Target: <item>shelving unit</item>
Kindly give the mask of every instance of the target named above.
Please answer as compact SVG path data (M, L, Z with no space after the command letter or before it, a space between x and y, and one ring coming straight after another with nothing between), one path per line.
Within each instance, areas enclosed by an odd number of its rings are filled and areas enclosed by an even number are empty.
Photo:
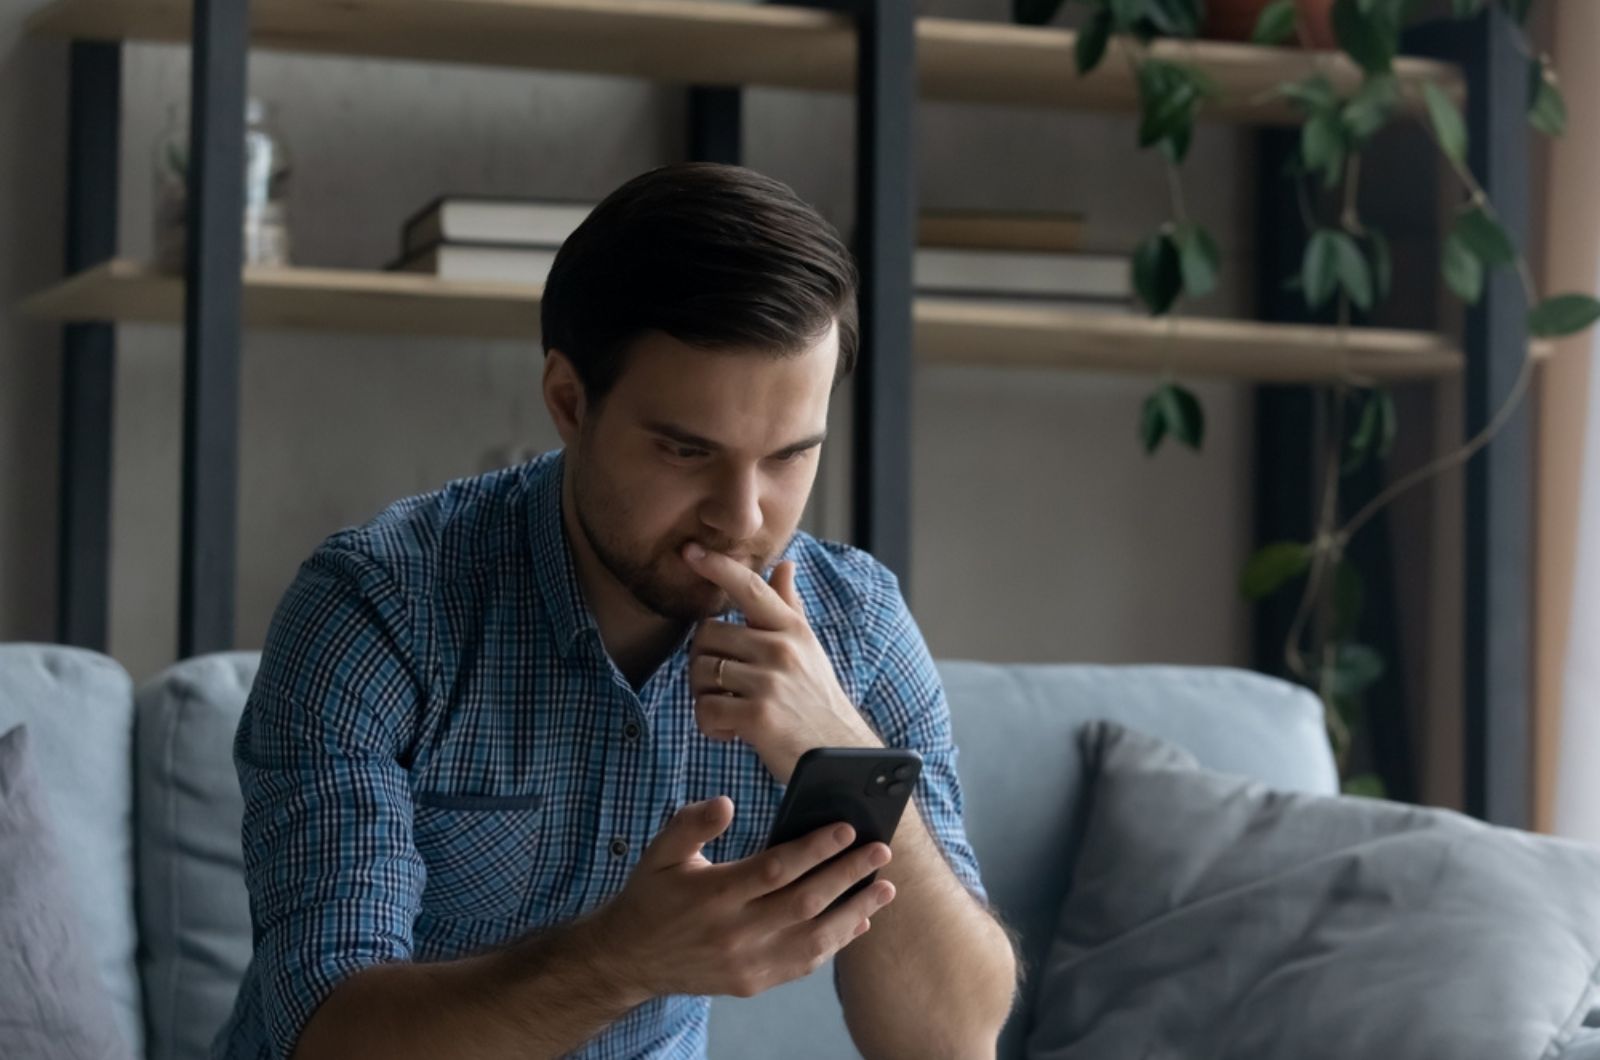
M64 322L60 640L104 647L110 505L110 439L116 321L182 321L185 339L185 409L179 651L185 655L232 646L239 342L244 326L489 337L536 336L539 289L350 270L237 268L245 74L250 48L631 76L689 85L689 156L739 162L741 93L745 85L853 93L857 105L856 186L862 351L854 399L853 537L906 579L909 563L909 396L913 360L1125 372L1173 371L1270 383L1314 383L1347 369L1380 380L1465 377L1470 430L1475 430L1521 356L1523 334L1513 290L1494 285L1470 322L1465 352L1426 332L1358 330L1342 346L1331 330L1304 323L1277 287L1263 288L1263 313L1279 323L1190 320L1175 323L1081 312L956 304L912 297L914 107L921 100L1122 113L1138 109L1131 72L1115 53L1089 78L1075 76L1071 30L914 17L910 0L821 0L811 5L745 4L703 0L56 0L30 19L31 31L73 39L66 280L26 301L27 312ZM1526 497L1516 490L1517 430L1507 451L1475 458L1468 480L1468 669L1475 699L1467 705L1469 808L1502 823L1524 823L1526 766L1517 759L1527 723L1527 660L1487 649L1489 620L1526 625L1529 562ZM191 43L193 169L187 274L180 278L115 256L121 43L135 40ZM1484 20L1427 42L1432 58L1398 61L1403 98L1414 107L1427 80L1466 103L1474 159L1501 208L1526 209L1525 138L1517 139L1527 77ZM1358 74L1342 57L1212 42L1159 42L1157 53L1203 68L1221 94L1204 116L1261 127L1281 143L1295 117L1271 89L1283 80L1319 72L1348 87ZM1282 448L1302 443L1311 426L1264 395L1258 430L1257 506L1263 534L1301 519L1303 474L1272 462ZM1295 222L1259 225L1263 262L1280 262ZM1263 194L1258 223L1270 219L1280 197Z

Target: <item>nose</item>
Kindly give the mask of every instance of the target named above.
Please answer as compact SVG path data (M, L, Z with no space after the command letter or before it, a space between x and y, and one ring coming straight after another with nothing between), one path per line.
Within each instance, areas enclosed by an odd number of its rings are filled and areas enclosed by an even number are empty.
M760 480L756 469L731 469L719 478L712 495L702 506L701 520L728 541L745 542L755 537L762 527L764 520L761 508Z

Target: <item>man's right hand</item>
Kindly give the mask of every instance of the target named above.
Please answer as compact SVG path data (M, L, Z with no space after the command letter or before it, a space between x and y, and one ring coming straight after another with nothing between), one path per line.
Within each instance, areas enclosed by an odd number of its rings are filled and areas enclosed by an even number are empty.
M784 982L808 975L870 927L870 916L894 898L894 884L881 879L832 910L827 907L853 883L889 862L892 853L885 843L871 843L802 880L809 871L848 848L855 836L848 825L831 826L739 861L714 865L701 854L701 847L724 832L733 819L733 801L723 796L682 808L649 845L621 893L589 918L599 951L593 954L611 979L639 1001L670 994L754 996Z

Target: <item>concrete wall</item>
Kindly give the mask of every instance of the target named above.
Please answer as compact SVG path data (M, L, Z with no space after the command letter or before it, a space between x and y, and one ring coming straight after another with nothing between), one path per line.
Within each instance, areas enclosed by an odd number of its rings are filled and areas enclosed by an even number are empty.
M1007 659L1246 663L1248 616L1233 594L1236 570L1249 549L1249 403L1243 386L1203 385L1211 432L1203 455L1172 451L1148 460L1136 445L1136 413L1150 380L945 367L921 372L916 385L914 608L936 655ZM682 90L616 79L256 53L250 69L252 91L275 102L295 160L291 206L298 263L374 269L391 258L403 217L440 191L597 198L645 168L684 157ZM390 500L481 469L496 448L557 444L538 395L538 344L252 332L243 347L238 643L258 647L275 603L301 560L327 532L366 518ZM61 274L66 45L19 35L30 1L0 11L0 639L52 639L59 331L19 320L11 303ZM916 132L923 206L1084 210L1094 249L1125 249L1167 215L1166 189L1158 160L1136 149L1130 120L972 106L924 105ZM174 327L119 328L111 650L140 679L175 658L182 336ZM851 225L853 110L846 97L752 89L746 111L747 163L791 183L839 226ZM121 254L150 253L150 148L170 102L187 96L186 49L133 44L125 48ZM1187 169L1191 209L1220 236L1230 277L1249 276L1250 138L1233 129L1205 128ZM835 537L846 533L846 429L831 448L807 525ZM1002 4L949 0L926 13L1003 20ZM1202 308L1217 312L1249 312L1234 282Z

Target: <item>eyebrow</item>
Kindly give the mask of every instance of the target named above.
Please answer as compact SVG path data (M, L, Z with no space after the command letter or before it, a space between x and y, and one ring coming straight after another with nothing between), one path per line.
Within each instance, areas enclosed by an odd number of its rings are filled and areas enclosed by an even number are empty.
M646 430L668 438L683 445L701 448L711 452L720 452L723 448L720 444L666 422L652 421L644 425ZM779 457L794 454L821 444L828 435L826 430L779 449L770 456Z

